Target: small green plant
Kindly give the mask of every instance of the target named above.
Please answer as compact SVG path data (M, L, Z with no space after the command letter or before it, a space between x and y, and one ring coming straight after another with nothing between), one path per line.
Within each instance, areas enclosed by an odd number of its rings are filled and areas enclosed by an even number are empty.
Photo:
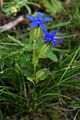
M2 11L8 15L14 15L14 16L18 13L16 12L20 12L20 10L23 6L26 10L26 12L27 10L29 14L31 14L31 10L29 6L29 5L33 5L39 7L41 6L36 3L32 2L28 0L21 0L23 1L17 0L11 0L13 1L9 1L5 2L5 4L3 8L2 7Z

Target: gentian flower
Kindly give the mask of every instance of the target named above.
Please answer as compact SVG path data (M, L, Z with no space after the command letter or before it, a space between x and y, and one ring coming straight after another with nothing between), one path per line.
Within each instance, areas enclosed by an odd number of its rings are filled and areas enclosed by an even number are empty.
M57 33L57 31L53 31L52 33L47 32L49 31L44 31L45 37L42 39L45 41L52 42L52 43L54 46L55 48L57 44L55 43L58 42L64 42L60 39L55 37L55 36Z
M52 18L41 18L43 17L43 13L39 12L38 12L36 17L30 16L25 16L33 22L30 24L30 27L35 28L35 27L39 27L43 30L45 31L46 29L46 27L43 23L47 22L52 21Z

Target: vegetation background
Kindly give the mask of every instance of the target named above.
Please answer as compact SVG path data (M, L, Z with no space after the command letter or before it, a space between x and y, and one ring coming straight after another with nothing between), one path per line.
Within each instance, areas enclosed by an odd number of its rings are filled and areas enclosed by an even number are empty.
M0 0L0 27L5 25L12 21L16 20L20 16L24 16L24 20L12 28L8 30L4 30L4 32L0 32L0 120L80 120L80 0ZM58 36L63 40L63 44L58 44L56 48L50 44L49 48L45 46L46 44L42 44L42 36L43 34L41 30L37 33L34 33L35 29L30 29L29 24L29 20L27 20L25 16L30 14L35 15L38 11L43 12L45 16L53 18L53 22L47 24L47 28L49 31L58 30L59 34ZM36 47L36 55L34 58L33 54L32 39L38 40ZM36 72L34 68L35 63L36 65Z

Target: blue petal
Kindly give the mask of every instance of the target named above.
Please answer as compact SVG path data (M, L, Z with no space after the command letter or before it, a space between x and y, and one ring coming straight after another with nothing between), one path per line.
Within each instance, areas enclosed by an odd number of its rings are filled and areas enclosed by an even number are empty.
M52 41L52 45L53 44L55 48L57 44L56 43L53 39Z
M42 18L43 14L44 13L38 12L37 16L37 20L40 20Z
M46 36L50 36L49 32L46 30L45 29L44 33Z
M59 42L63 42L64 41L58 38L54 38L55 40Z
M43 17L42 22L47 22L52 21L52 18L44 18Z
M41 23L40 26L42 30L46 31L46 26L45 25Z
M38 26L37 22L33 22L30 24L31 25L29 26L33 28Z
M43 40L45 41L49 41L49 38L48 37L44 37Z
M36 18L32 16L26 16L26 18L27 18L34 22L35 20L36 22Z
M54 37L57 33L58 31L54 31L50 34Z

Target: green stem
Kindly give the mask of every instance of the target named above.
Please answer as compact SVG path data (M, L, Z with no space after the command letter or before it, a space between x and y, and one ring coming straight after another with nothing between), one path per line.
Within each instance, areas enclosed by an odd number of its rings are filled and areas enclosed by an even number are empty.
M36 40L34 40L33 45L33 60L34 72L34 76L33 74L34 80L34 84L36 81L36 66L35 61L36 55L35 50L36 44Z

